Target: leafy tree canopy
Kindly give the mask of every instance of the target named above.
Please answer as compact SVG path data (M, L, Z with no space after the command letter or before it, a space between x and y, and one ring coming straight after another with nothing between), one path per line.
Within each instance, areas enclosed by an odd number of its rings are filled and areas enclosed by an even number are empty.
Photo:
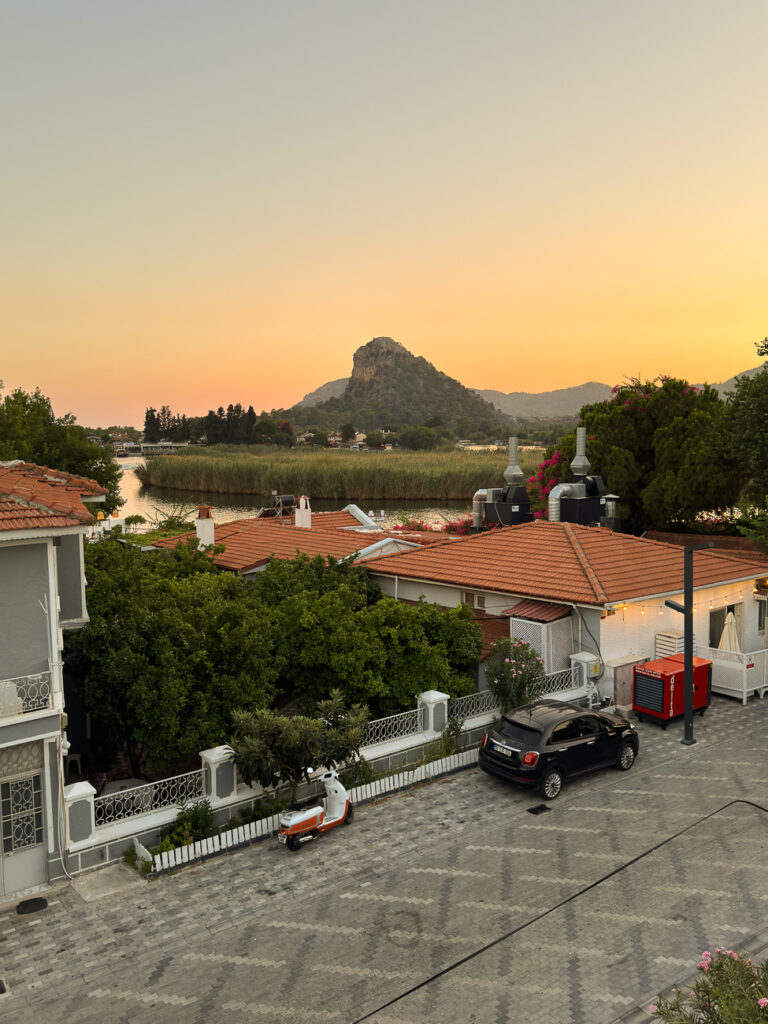
M765 507L768 493L768 362L760 372L751 377L744 376L737 378L734 391L727 398L727 434L731 447L743 463L750 486L747 496L751 502ZM757 344L758 355L768 357L768 337Z
M738 455L730 449L725 436L726 408L716 391L707 385L699 389L680 379L662 378L652 381L631 380L615 388L612 400L583 407L579 417L587 432L587 453L593 472L602 476L609 491L620 497L620 515L630 529L637 534L649 528L690 526L702 511L723 510L736 503L744 481L744 471ZM568 468L575 452L575 430L557 445L563 457L560 467L564 480L573 479Z
M111 448L102 448L99 444L88 441L85 429L76 424L71 413L56 419L49 399L37 388L31 393L18 388L0 400L0 460L18 459L96 480L108 491L104 507L106 512L112 512L123 503L119 493L120 472Z

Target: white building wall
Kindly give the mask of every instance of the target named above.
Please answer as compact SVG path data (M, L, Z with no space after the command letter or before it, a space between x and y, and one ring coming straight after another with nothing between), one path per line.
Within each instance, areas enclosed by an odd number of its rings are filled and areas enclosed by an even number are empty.
M648 658L655 657L655 634L669 630L683 630L683 615L664 605L665 598L659 598L646 602L628 603L617 610L615 614L603 618L600 623L600 642L602 658L607 661L633 655ZM752 580L745 583L722 585L694 591L694 646L705 647L709 645L710 610L725 605L743 603L743 650L760 650L766 646L766 635L757 633L757 602L754 597ZM682 604L683 596L681 591L670 598Z

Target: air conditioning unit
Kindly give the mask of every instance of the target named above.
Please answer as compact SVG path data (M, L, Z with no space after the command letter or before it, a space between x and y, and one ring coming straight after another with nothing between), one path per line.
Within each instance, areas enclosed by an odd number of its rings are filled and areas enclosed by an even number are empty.
M577 670L582 685L585 685L588 680L596 678L600 672L600 658L596 655L590 652L583 651L571 655L570 658L572 668Z

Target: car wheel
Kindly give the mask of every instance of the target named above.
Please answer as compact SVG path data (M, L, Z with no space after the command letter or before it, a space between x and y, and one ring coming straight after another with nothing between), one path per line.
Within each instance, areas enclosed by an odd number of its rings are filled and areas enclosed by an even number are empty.
M344 821L344 825L348 825L352 823L354 816L354 808L350 801Z
M631 768L635 760L636 754L633 744L626 740L620 747L616 765L619 770L626 771Z
M288 849L294 852L298 851L302 845L297 837L293 836L289 836L287 840L287 844Z
M563 774L559 769L553 768L547 771L544 776L540 785L540 790L544 798L548 800L553 800L558 796L562 788L563 782Z

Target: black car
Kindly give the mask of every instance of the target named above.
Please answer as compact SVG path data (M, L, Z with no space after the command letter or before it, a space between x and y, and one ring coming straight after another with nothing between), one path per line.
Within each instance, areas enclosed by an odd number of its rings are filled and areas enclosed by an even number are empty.
M572 703L543 699L506 713L496 725L482 736L479 754L479 767L488 773L534 788L538 787L542 795L549 800L557 797L565 780L602 767L614 766L623 771L630 770L638 752L639 740L633 725L626 719L604 711L586 709Z

